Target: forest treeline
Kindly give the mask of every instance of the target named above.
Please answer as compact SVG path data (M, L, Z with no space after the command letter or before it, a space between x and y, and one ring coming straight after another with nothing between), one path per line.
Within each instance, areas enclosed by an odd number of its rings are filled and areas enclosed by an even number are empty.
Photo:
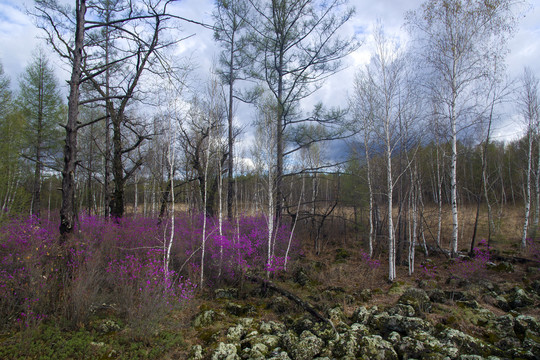
M36 52L15 90L0 66L0 144L3 160L0 164L0 198L3 218L19 213L43 217L59 211L62 243L69 244L80 212L114 219L133 214L167 220L179 210L205 214L209 218L232 220L242 214L265 214L270 247L272 236L284 221L311 238L314 252L319 254L331 235L328 224L340 224L341 236L357 236L372 257L376 244L383 244L389 258L389 280L395 280L396 255L408 252L406 261L412 274L416 249L442 251L453 257L465 247L473 251L480 212L488 211L488 236L498 233L504 208L519 206L523 211L521 247L537 231L540 209L540 131L538 79L528 68L518 80L506 76L507 41L516 30L527 3L502 0L428 0L405 15L405 26L412 40L405 44L385 32L383 24L374 23L372 36L363 40L345 31L355 12L344 0L303 0L297 1L217 0L210 24L176 15L173 0L75 0L67 7L50 0L35 0L34 17L53 50L71 67L68 102L64 102L52 65L43 51ZM181 24L188 21L214 33L220 49L219 61L209 76L204 90L190 91L187 79L194 64L175 55L174 48L191 35L182 33ZM347 108L337 109L318 104L314 109L302 110L302 101L324 86L324 80L342 70L345 58L362 47L368 47L372 55L368 64L357 69L355 78L343 86L351 89ZM472 240L463 238L457 216L463 206L476 209ZM493 128L508 124L523 131L521 138L507 142L497 141ZM239 103L249 104L254 118L240 125L234 115ZM238 140L249 130L255 139L241 155L238 151ZM451 211L451 234L443 233L443 217Z

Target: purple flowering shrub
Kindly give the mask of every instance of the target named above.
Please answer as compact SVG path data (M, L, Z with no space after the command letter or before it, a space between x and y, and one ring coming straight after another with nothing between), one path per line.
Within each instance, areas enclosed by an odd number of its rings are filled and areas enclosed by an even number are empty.
M527 251L533 259L539 262L540 262L540 243L534 239L530 238L528 239L527 240Z
M99 217L81 214L73 236L64 250L59 248L58 220L48 222L31 217L9 219L0 229L0 313L1 325L17 323L23 326L31 326L52 315L61 315L74 323L85 322L97 305L109 304L129 319L143 319L170 310L192 298L200 272L203 217L181 213L175 217L173 240L168 271L164 265L165 246L171 235L170 220L158 225L155 218L127 217L111 222ZM223 281L236 281L248 271L283 271L290 236L289 226L283 223L275 232L271 249L271 258L268 262L268 226L263 216L242 216L236 221L223 223L221 236L216 219L207 219L205 266L206 285ZM299 246L293 237L290 247L289 256L299 253Z
M30 217L23 219L14 219L10 222L4 223L0 231L0 319L9 322L14 322L25 328L44 319L50 311L50 297L52 293L51 283L56 280L57 272L54 261L58 253L56 245L56 236L47 227L41 226L35 217Z
M474 253L474 257L470 259L466 258L461 258L457 259L455 263L451 267L451 273L463 278L469 278L480 277L485 276L487 268L487 264L491 261L490 250L486 239L482 239L477 246L473 248Z

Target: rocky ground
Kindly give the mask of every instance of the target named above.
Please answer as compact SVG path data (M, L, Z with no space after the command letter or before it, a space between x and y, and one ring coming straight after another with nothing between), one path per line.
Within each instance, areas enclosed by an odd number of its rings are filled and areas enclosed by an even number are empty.
M355 292L339 287L320 288L310 285L309 276L300 268L292 281L280 283L303 297L333 324L319 321L286 297L271 291L264 294L258 286L242 291L232 288L215 290L215 299L202 306L192 321L192 333L188 359L234 360L239 359L305 360L312 359L471 359L540 359L540 324L538 313L540 302L540 284L538 266L528 266L520 283L502 280L505 274L514 272L514 264L502 263L488 276L475 279L462 279L449 275L445 280L415 279L394 283L386 287Z

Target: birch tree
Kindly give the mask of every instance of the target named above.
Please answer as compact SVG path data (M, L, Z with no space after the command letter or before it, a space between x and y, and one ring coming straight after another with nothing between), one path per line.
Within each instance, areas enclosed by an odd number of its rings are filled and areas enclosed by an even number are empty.
M458 135L461 130L471 124L478 94L478 83L487 79L488 72L494 67L489 63L496 61L501 64L507 51L506 42L516 23L515 3L520 3L513 0L427 0L421 5L420 9L407 13L407 24L418 42L422 66L427 74L426 86L435 98L441 111L440 116L448 122L450 128L451 146L450 177L452 220L452 237L450 251L453 257L458 251L458 233L457 148Z
M370 62L365 69L358 72L357 80L359 95L367 100L367 107L365 111L372 112L374 131L383 145L386 170L387 221L389 264L388 280L394 281L396 277L396 244L393 217L393 197L395 177L392 168L392 158L396 147L399 143L399 119L400 114L399 101L403 68L404 64L396 43L392 42L386 38L382 26L378 25L374 33L374 53Z
M525 194L524 204L525 212L521 243L521 248L525 249L527 245L527 237L529 229L529 224L531 201L531 181L533 153L533 144L535 136L538 136L540 125L540 116L539 85L539 81L529 68L525 68L522 78L522 88L519 99L522 115L527 125L527 144L528 142L527 153L526 186L524 190Z

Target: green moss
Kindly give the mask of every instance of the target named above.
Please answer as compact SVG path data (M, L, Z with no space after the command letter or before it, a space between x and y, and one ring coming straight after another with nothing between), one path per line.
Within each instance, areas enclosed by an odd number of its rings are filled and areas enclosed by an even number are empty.
M0 340L0 359L18 359L27 358L43 360L84 359L153 359L158 358L175 348L183 346L183 341L181 335L174 331L164 331L155 335L139 341L134 341L131 333L127 332L105 335L101 335L94 331L89 331L85 329L80 329L73 331L64 331L53 324L42 324L38 328L11 335Z

